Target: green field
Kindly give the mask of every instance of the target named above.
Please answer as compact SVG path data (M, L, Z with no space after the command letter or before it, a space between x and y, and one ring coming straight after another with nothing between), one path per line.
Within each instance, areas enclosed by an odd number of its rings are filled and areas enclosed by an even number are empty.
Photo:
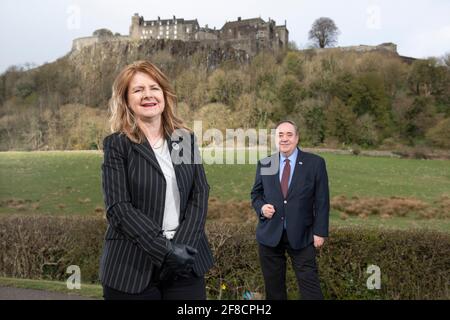
M397 196L412 197L427 201L435 200L445 194L450 195L450 161L436 160L423 160L343 155L327 153L319 155L325 158L329 177L331 197L339 195L370 197L384 197ZM212 196L225 200L231 199L248 200L250 191L255 177L255 165L210 165L205 168L212 192Z
M0 153L0 214L27 214L31 213L59 215L87 215L102 211L103 207L101 184L101 172L102 152L10 152ZM327 154L320 154L326 159L332 197L339 195L367 197L382 197L399 196L415 198L431 203L444 195L450 195L450 161L436 160L419 160ZM249 201L249 194L254 180L255 165L235 165L205 165L208 181L211 187L211 196L223 201ZM364 220L353 216L345 221L338 218L338 214L332 212L332 224L355 224L392 226L402 228L418 227L435 228L450 231L450 220L419 220L397 217L383 221L374 216Z

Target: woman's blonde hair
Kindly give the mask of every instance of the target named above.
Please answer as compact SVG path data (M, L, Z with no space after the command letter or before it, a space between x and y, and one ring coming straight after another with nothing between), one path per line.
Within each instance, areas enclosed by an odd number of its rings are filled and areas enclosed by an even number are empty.
M176 107L177 100L175 92L170 84L168 79L162 71L149 61L136 61L123 69L115 79L112 89L112 96L109 103L111 132L121 132L125 134L135 143L141 143L146 140L145 135L137 124L137 120L132 109L128 105L127 96L130 83L134 75L139 72L146 74L156 81L161 88L164 94L165 106L162 116L163 133L166 137L170 137L175 129L184 129L191 131L180 118L175 115L174 110Z

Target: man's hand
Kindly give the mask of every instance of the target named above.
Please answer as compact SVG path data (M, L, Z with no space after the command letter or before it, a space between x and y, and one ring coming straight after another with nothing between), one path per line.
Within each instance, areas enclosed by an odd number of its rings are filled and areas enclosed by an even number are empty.
M319 248L323 246L325 239L325 238L318 236L314 235L313 238L314 236L314 246L315 248Z
M272 204L267 204L262 207L262 213L264 217L268 219L272 219L274 212L275 214L275 210Z

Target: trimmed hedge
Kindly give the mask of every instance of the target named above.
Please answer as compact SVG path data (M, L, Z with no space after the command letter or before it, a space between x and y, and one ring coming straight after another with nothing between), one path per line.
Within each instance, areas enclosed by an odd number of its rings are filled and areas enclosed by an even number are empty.
M432 231L401 231L359 228L331 228L330 239L318 253L319 272L325 297L329 299L450 299L449 287L450 271L450 235ZM16 216L0 217L0 275L4 277L39 279L66 280L69 275L65 273L69 265L80 265L83 283L98 283L98 266L106 224L103 218L93 217ZM258 259L254 223L235 224L214 222L207 222L207 232L216 261L216 265L207 275L208 296L212 299L241 299L246 290L263 294L264 287ZM371 274L367 273L367 267L372 264L381 267L381 290L368 290L365 282ZM289 297L294 299L298 297L296 281L291 267L289 266L287 278Z

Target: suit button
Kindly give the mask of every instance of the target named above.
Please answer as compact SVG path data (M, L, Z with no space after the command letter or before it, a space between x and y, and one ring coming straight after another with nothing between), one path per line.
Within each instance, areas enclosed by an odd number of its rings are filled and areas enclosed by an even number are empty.
M284 220L284 217L281 217L281 220Z
M284 200L284 204L287 204L287 200Z

